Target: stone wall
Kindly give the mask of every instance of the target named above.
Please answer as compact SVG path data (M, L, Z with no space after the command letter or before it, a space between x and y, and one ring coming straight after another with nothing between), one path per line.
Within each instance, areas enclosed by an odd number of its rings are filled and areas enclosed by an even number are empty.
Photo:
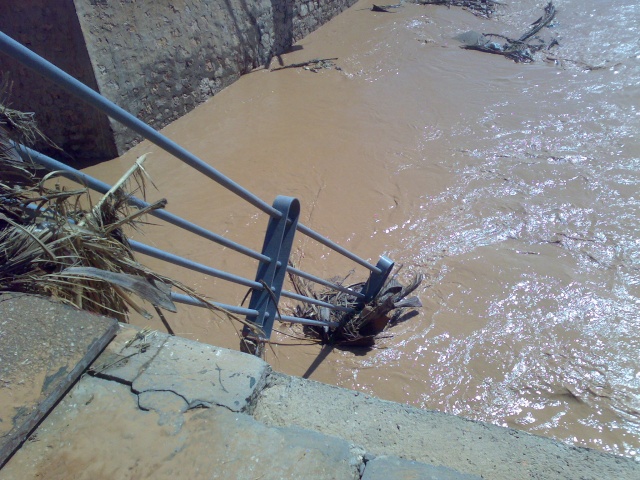
M40 4L37 17L23 8L19 0L0 1L0 29L29 46L53 62L76 76L125 109L156 128L161 128L189 111L233 82L241 75L269 62L273 56L284 52L295 42L353 4L356 0L122 0L56 0L56 9L46 0L23 2L29 10ZM44 86L33 90L31 82L19 80L20 106L36 112L47 133L67 149L84 154L87 142L95 141L106 131L112 144L100 140L100 158L106 159L122 153L140 140L136 135L98 113L75 122L68 119L56 123L52 110L59 109L71 110L69 100L63 97L55 106L42 97ZM15 20L15 16L22 25L19 39L4 28ZM5 69L6 57L0 55L0 68ZM38 48L30 38L30 34L38 39Z
M290 0L293 5L293 19L292 21L294 42L299 40L315 30L332 18L357 2L357 0L337 0L333 1L321 0Z

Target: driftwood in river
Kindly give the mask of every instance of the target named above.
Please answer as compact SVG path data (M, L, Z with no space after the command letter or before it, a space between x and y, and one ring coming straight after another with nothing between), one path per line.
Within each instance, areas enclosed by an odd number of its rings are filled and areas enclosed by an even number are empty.
M333 68L340 69L336 65L334 61L339 59L336 57L332 58L318 59L318 58L303 62L297 63L292 64L280 67L271 69L270 71L277 71L285 69L294 68L302 68L306 70L312 71L315 73L322 69L328 69Z
M442 5L450 7L452 6L461 7L473 13L474 15L486 18L490 18L495 12L499 6L503 5L502 3L494 0L415 0L417 4L426 5Z
M375 12L392 13L389 9L402 7L402 6L401 2L400 4L388 5L380 5L373 4L371 8L371 11Z
M545 6L543 15L537 20L531 24L531 28L517 39L512 39L503 35L490 33L466 32L455 38L463 43L462 48L476 50L489 53L502 55L517 62L529 63L534 61L533 54L541 50L547 50L558 44L555 39L545 40L536 36L543 28L549 26L553 20L556 14L556 9L551 1Z

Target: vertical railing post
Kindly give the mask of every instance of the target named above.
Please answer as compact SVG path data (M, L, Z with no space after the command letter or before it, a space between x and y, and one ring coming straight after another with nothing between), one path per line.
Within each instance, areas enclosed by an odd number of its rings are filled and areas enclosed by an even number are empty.
M364 295L364 298L360 300L364 304L371 302L378 294L382 288L394 266L394 262L386 256L381 256L376 266L380 271L380 273L372 272L368 280L361 291Z
M257 269L256 282L263 284L263 290L254 289L250 298L249 308L259 312L257 316L253 318L246 317L248 321L253 323L260 329L259 340L269 340L278 309L278 304L283 285L287 267L300 212L300 205L298 200L292 197L278 196L272 206L283 214L280 218L271 217L268 225L262 250L262 254L270 258L270 262L261 262ZM244 336L255 337L250 328L245 327L243 332Z

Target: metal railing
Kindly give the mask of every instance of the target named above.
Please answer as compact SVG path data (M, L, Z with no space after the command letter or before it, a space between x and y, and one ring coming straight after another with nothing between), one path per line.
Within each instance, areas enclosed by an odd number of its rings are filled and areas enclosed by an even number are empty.
M350 312L352 309L282 290L286 272L351 295L359 299L361 306L371 301L379 292L393 267L393 262L385 256L381 256L377 264L373 265L341 246L298 222L300 206L298 200L290 197L278 196L272 206L267 203L159 132L0 31L0 52L5 53L142 136L259 209L270 217L262 250L258 252L164 210L155 210L149 213L168 223L214 242L258 261L256 277L252 280L210 267L136 241L130 241L133 250L163 261L224 280L251 288L252 292L248 308L212 302L234 313L244 315L262 331L261 339L269 339L276 316L283 321L334 327L334 323L282 315L278 315L278 303L281 296L335 310ZM289 258L296 230L369 270L371 274L361 291L355 291L312 275L289 265ZM81 180L90 188L101 193L106 193L110 186L63 163L23 146L15 146L22 156L28 157L47 168L64 172L72 180ZM172 299L177 302L204 307L202 302L186 295L172 293ZM133 196L129 202L138 208L144 208L150 204Z

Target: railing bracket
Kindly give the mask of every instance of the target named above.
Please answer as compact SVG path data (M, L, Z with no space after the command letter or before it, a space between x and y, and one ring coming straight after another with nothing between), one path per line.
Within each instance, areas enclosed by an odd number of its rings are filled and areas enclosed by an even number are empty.
M254 323L259 332L257 339L268 340L278 313L278 304L283 285L300 211L300 205L298 200L292 197L278 196L272 206L282 214L279 218L271 217L268 225L262 250L262 254L269 257L270 261L259 263L255 281L263 285L263 289L253 289L248 309L259 311L257 317L247 317L248 322ZM246 326L243 331L243 336L257 338L255 334L250 327Z

